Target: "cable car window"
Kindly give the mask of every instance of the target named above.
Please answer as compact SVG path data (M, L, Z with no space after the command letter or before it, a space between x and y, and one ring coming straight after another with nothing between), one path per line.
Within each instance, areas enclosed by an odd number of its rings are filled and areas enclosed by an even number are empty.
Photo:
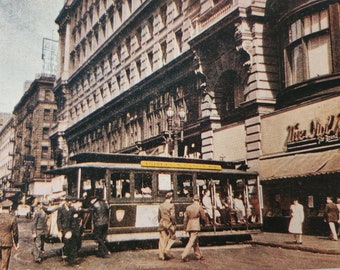
M153 194L152 185L152 174L150 173L136 173L134 179L135 177L135 186L134 197L137 198L152 198Z
M111 175L111 179L110 183L111 187L111 198L130 198L130 184L129 173L114 173L112 174Z
M180 197L193 197L193 175L189 174L178 174L177 177L177 196Z
M158 187L158 196L161 197L165 197L166 193L172 191L173 193L173 180L170 173L161 173L157 175Z

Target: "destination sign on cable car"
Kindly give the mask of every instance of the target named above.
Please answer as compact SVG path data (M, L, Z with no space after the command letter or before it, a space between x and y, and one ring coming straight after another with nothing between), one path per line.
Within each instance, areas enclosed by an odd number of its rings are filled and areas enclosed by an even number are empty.
M208 164L190 163L170 162L158 161L154 161L142 160L141 162L141 166L144 167L148 167L165 168L169 168L188 169L194 169L211 170L215 170L219 171L222 170L222 166L217 164Z

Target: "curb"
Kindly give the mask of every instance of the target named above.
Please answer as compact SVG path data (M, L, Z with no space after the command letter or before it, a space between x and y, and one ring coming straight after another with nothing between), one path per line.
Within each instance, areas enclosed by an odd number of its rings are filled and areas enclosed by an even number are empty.
M249 244L256 245L268 246L273 247L288 249L294 250L298 250L308 252L324 254L335 255L340 255L340 251L332 250L327 250L323 249L315 248L310 247L301 245L297 246L298 245L290 245L284 244L272 243L257 241L249 241Z

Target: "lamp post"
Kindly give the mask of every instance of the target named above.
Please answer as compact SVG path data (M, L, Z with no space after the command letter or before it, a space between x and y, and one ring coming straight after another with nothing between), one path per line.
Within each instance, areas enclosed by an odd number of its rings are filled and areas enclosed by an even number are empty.
M170 105L166 111L166 112L168 124L169 140L171 143L172 137L173 134L174 146L174 151L173 155L174 157L178 157L178 131L176 127L174 129L173 120L174 115L175 117L175 112L171 106ZM186 115L185 109L181 107L178 112L178 116L180 120L180 139L182 143L184 139L184 131L183 126L184 128L184 122Z

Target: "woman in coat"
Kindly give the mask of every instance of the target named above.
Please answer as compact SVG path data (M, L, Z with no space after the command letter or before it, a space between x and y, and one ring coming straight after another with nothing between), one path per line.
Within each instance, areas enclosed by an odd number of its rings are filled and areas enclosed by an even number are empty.
M298 201L298 199L294 199L292 204L290 208L291 214L291 219L289 225L288 231L294 235L295 243L300 244L302 244L302 227L304 219L304 211L303 207Z

